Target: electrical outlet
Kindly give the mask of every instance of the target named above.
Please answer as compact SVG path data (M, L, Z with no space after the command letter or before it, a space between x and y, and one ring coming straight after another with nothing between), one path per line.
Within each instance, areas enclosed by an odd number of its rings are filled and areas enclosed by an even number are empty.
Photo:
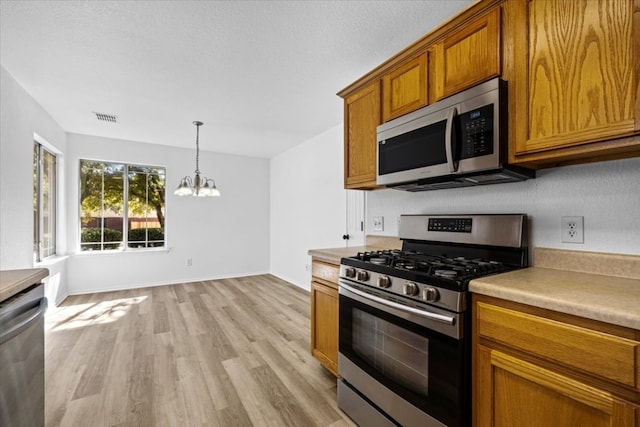
M560 240L564 243L584 243L584 218L581 216L576 216L570 217L561 217L561 233L562 239Z
M384 217L378 216L380 217L373 217L373 231L384 231Z
M190 266L188 267L192 266L192 258L187 258L186 261L186 266Z

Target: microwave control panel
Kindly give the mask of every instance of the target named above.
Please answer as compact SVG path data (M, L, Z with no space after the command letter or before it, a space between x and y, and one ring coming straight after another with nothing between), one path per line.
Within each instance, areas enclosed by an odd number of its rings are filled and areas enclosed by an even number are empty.
M462 139L460 142L460 159L465 159L494 154L493 127L494 129L494 105L490 104L459 115L460 132Z

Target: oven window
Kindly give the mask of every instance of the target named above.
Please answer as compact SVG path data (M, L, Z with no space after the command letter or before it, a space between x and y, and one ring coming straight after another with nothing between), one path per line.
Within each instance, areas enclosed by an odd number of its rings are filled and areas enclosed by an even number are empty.
M352 317L352 341L353 351L370 365L394 382L420 395L428 395L429 384L428 365L429 339L407 330L392 323L361 310L353 308Z
M446 120L444 120L385 140L378 143L379 156L378 173L381 175L398 172L447 163L445 143Z

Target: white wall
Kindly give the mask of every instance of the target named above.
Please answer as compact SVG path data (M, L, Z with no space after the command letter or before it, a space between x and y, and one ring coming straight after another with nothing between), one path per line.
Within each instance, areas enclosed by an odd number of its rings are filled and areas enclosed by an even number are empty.
M66 149L66 133L36 101L30 96L4 68L0 66L0 270L30 268L34 267L33 258L33 154L34 132L46 141L48 148L58 152L58 168L59 186L64 186L64 153ZM51 301L60 301L66 294L66 267L64 257L40 266L49 268L55 279L46 283L45 293ZM65 231L64 195L61 196L58 214L58 231L64 235ZM66 253L65 238L58 238L58 254Z
M223 195L216 199L177 198L171 193L183 175L192 175L195 164L195 150L169 147L66 133L3 67L1 71L0 158L0 269L33 268L32 164L34 133L44 139L49 147L57 152L59 162L58 257L35 266L48 268L51 274L46 283L46 293L51 303L60 302L66 295L161 284L269 273L269 161L265 159L201 152L200 164L203 171L215 179ZM166 234L169 250L150 252L107 254L78 254L78 170L80 158L87 158L167 166ZM193 267L186 267L186 258L193 258ZM246 256L250 248L252 256Z
M310 273L308 269L311 260L306 251L313 248L340 247L345 246L342 237L345 231L346 213L346 193L343 187L343 162L342 157L343 126L339 125L271 159L271 273L304 289L310 289Z
M530 218L530 247L543 247L576 250L640 254L640 158L630 159L548 169L538 171L536 179L518 183L502 184L468 188L410 193L397 190L379 190L367 194L367 223L371 224L372 216L384 216L385 229L383 233L371 231L367 234L397 235L397 219L400 214L477 213L527 213ZM573 244L561 243L560 230L560 216L584 216L584 244Z
M437 213L496 213L511 212L528 214L530 225L530 247L545 247L576 250L640 254L640 158L555 168L538 171L536 179L523 182L457 189L412 193L396 190L381 190L366 192L366 234L397 236L398 217L402 214ZM345 225L345 192L342 181L343 171L342 126L338 126L273 158L271 162L271 273L309 290L310 274L305 268L310 262L307 251L314 248L343 247L344 243L341 239ZM560 216L584 216L585 244L563 244L560 240ZM384 216L384 232L374 232L371 228L373 216Z
M69 227L68 238L72 255L68 262L69 290L71 294L101 291L268 273L269 265L269 161L265 159L208 152L200 152L200 168L204 175L214 179L222 194L219 198L174 197L173 191L183 176L192 175L195 167L195 150L75 134L68 134L67 160L69 175L67 190L68 194ZM167 171L166 221L165 228L168 250L115 253L78 253L79 239L78 184L79 159L93 159L165 166ZM192 266L186 266L186 258L192 258Z

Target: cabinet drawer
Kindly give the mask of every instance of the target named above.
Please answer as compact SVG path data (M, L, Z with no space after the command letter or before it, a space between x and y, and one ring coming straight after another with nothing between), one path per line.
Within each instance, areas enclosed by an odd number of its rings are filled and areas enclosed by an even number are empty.
M339 279L339 266L337 265L316 261L312 261L312 276L337 284Z
M478 301L476 315L478 335L543 358L548 359L602 378L640 390L640 342L520 312L484 303Z

